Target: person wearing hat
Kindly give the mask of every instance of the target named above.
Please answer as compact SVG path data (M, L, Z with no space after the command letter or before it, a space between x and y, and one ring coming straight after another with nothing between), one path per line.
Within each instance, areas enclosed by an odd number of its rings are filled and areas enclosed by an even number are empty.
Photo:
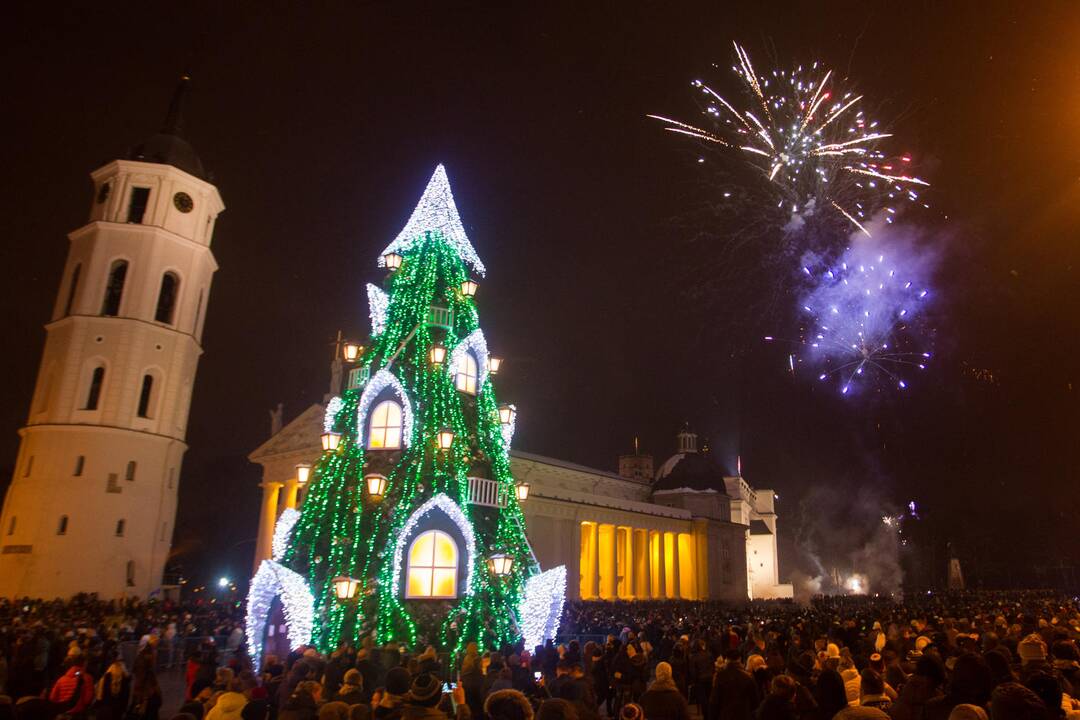
M729 648L717 662L710 696L708 717L712 720L752 720L753 715L761 700L756 683L749 673L743 668L741 654L737 648Z
M671 664L665 662L659 662L655 670L655 680L641 696L638 703L648 720L689 720L689 710L687 701L679 691L673 679Z
M455 717L459 720L468 720L471 716L469 708L465 701L464 689L458 687L453 690L450 705L454 709L448 713L439 707L443 699L443 685L441 679L433 673L420 673L412 681L402 709L401 720L445 720Z
M407 694L410 692L411 678L407 670L402 667L393 667L386 673L386 683L381 692L377 691L373 696L373 708L372 715L375 720L397 720L402 717L403 709Z
M533 720L534 715L532 706L524 695L518 691L511 689L507 690L499 690L490 694L485 700L483 708L484 714L491 720Z
M342 683L334 699L343 702L350 706L363 703L370 702L370 696L365 692L362 673L356 668L350 668L344 674Z

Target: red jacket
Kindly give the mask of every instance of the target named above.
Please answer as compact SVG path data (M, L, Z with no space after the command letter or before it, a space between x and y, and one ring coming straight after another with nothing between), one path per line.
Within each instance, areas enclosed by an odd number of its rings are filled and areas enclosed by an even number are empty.
M94 698L94 680L82 667L72 666L55 682L48 699L55 704L70 704L77 691L79 699L66 712L70 714L80 713L88 709Z

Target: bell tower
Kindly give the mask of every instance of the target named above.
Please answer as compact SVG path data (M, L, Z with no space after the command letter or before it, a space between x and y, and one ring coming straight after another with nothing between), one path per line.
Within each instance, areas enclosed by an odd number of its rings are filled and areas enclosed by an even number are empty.
M210 183L196 152L183 136L182 105L189 80L182 77L161 130L120 158L92 171L93 192L88 223L69 234L70 248L50 322L46 326L45 346L26 425L19 431L21 439L13 477L0 514L0 596L66 597L79 592L97 592L104 598L147 595L159 587L171 543L188 417L212 275L217 268L210 246L215 220L224 207L216 186Z

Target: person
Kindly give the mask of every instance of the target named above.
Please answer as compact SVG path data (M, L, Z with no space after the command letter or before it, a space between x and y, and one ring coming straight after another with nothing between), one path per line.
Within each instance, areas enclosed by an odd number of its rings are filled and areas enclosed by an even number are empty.
M1012 682L1006 682L995 688L991 696L990 711L991 720L1046 720L1047 714L1047 708L1041 699L1031 690L1018 683Z
M242 713L248 702L247 696L241 692L230 690L219 695L213 706L205 716L206 720L242 720Z
M407 670L402 667L394 667L387 672L385 687L373 695L373 706L372 716L374 720L398 720L402 715L406 694L410 691L411 679Z
M515 690L500 690L492 693L484 700L483 711L489 720L533 720L534 715L532 706L523 694Z
M281 708L278 715L278 720L317 720L318 714L318 706L322 698L322 688L319 682L311 680L304 680L297 684L295 689Z
M674 680L672 667L669 663L661 661L657 665L655 671L655 680L641 696L638 702L647 720L689 720L689 710L688 703L679 690Z
M873 668L865 668L860 675L860 688L859 705L866 707L875 707L887 712L892 703L890 697L886 694L884 680Z
M131 703L127 716L128 720L158 720L160 710L162 703L162 695L155 671L150 667L144 667L141 676L136 676L133 682L131 696Z
M795 705L795 700L797 685L795 680L787 675L779 675L772 679L769 694L761 704L756 713L757 720L796 720Z
M363 677L360 671L355 668L350 668L344 674L342 684L337 693L334 699L350 705L354 705L369 702L370 698L365 694L363 684Z
M687 668L688 688L688 700L699 707L699 711L704 718L708 717L707 712L712 683L714 660L703 639L699 639L695 642L693 651L689 656Z
M433 673L421 672L413 679L402 711L402 720L446 720L450 716L438 707L443 698L441 679ZM461 701L459 711L468 718L469 708L464 702L464 690L456 691Z
M542 702L536 712L535 716L535 720L580 720L576 709L573 704L566 700L559 698L552 698Z
M131 679L121 659L117 658L110 665L99 681L97 688L95 710L97 720L123 720L124 713L130 701Z
M466 700L474 717L478 718L482 717L482 710L484 702L484 677L481 658L479 654L477 644L470 641L466 646L466 651L460 665L459 674L459 685L464 688Z
M729 647L724 653L723 657L717 661L709 703L709 720L751 720L760 700L756 683L743 667L741 661L741 651L736 647Z
M317 716L318 720L350 720L351 713L349 705L341 701L332 701L326 703L319 708Z
M82 653L70 657L67 662L68 666L65 672L54 684L49 694L49 700L53 708L53 715L64 714L76 717L80 717L86 713L94 699L94 680L85 669L85 661Z
M848 706L844 682L837 670L825 669L820 674L814 688L814 697L817 708L812 714L812 720L831 720L835 715Z
M968 704L961 704L954 707L950 713L948 720L989 720L989 716L984 708L980 706Z

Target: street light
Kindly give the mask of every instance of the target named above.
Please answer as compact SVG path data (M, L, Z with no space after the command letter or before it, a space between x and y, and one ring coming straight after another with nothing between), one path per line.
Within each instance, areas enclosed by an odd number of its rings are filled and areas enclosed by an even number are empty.
M513 566L513 558L505 554L497 553L489 557L488 564L491 571L495 576L504 577L511 573Z
M343 351L344 359L348 362L355 362L363 352L364 346L354 342L346 342L343 347Z
M461 283L460 287L462 294L466 297L474 297L478 288L478 284L475 280L467 279Z
M510 404L504 404L498 407L499 416L499 420L502 425L513 425L516 415L516 409L514 405Z
M441 450L447 450L451 448L455 435L453 431L447 427L438 432L437 438L438 446Z
M361 581L354 578L345 576L335 577L332 582L334 586L336 596L339 600L344 601L352 600L356 595Z
M384 475L373 473L365 476L364 479L370 497L376 501L380 501L385 493L387 485L387 479Z
M501 364L503 360L499 357L491 356L489 359L489 370L490 374L494 375L498 374Z
M326 432L321 435L322 446L324 451L332 452L337 450L341 439L341 434L333 432Z
M300 463L295 466L297 481L300 486L304 485L308 482L312 468L310 464L306 463Z
M530 484L522 481L517 483L515 487L516 495L518 501L523 502L528 499L530 488Z
M429 358L431 362L436 368L441 366L445 360L446 356L446 347L437 342L433 343L429 351Z
M387 269L392 271L397 270L401 266L403 258L400 254L391 252L383 256L384 263Z

